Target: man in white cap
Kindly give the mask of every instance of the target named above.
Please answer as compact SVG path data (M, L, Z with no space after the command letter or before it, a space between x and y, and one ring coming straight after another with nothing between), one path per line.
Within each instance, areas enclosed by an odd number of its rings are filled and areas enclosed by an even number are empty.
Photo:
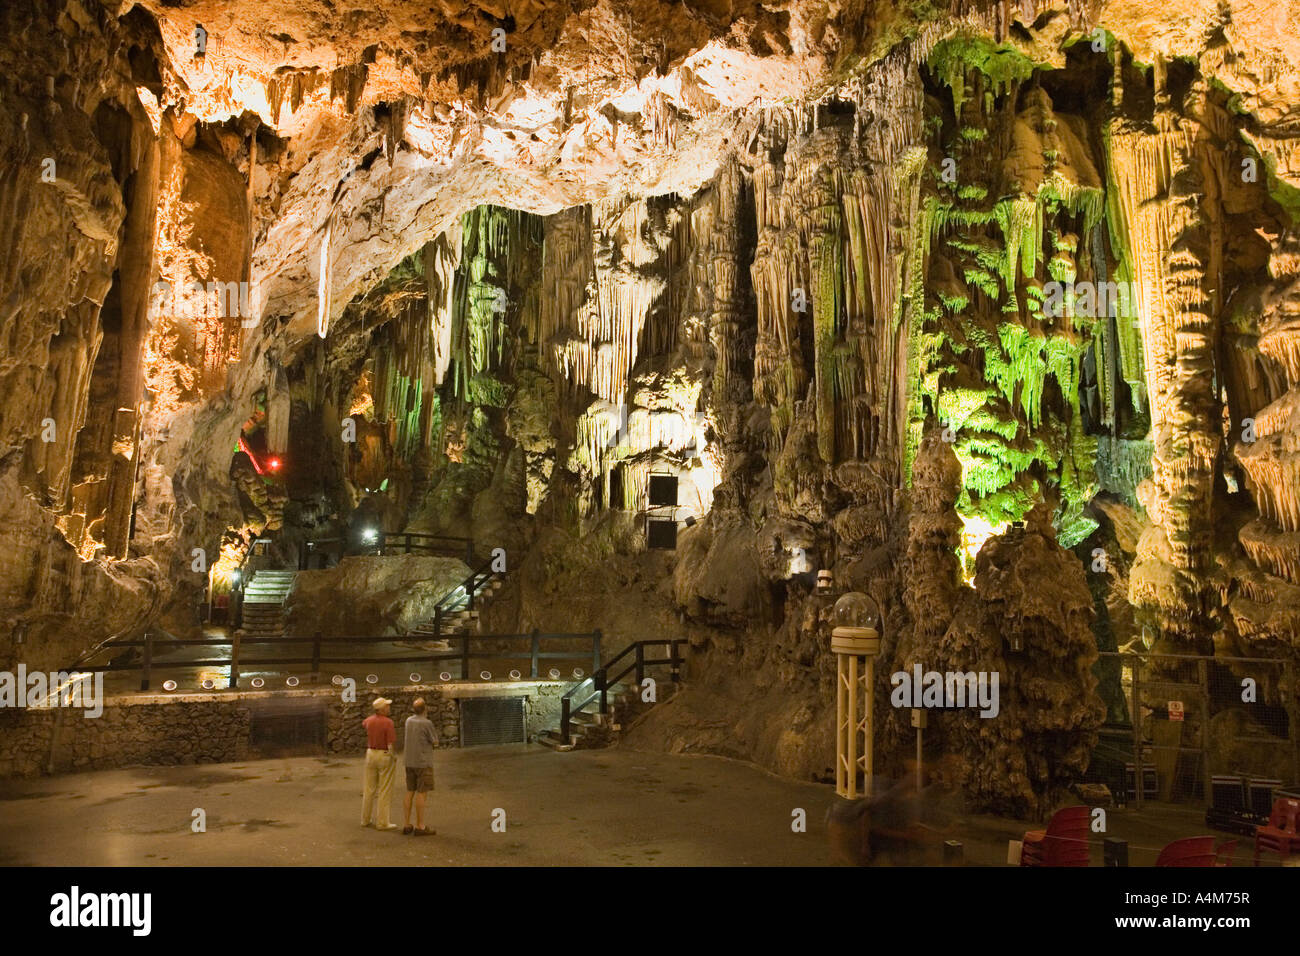
M395 774L396 760L395 748L396 740L395 726L389 716L392 700L380 696L372 702L375 713L362 722L367 734L367 748L364 767L363 790L362 827L372 826L372 810L374 815L373 826L379 830L392 830L398 827L389 821L392 787Z

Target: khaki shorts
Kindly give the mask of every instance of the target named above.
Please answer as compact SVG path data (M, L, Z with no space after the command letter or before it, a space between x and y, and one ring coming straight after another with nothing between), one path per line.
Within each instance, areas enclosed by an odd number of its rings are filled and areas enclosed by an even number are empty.
M434 790L434 774L432 766L424 768L406 768L406 788L408 792L417 792L424 793Z

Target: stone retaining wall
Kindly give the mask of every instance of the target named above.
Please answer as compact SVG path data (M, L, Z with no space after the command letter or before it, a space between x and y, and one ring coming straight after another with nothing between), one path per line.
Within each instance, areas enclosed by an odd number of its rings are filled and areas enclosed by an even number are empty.
M323 712L324 740L295 751L361 755L365 748L364 717L372 713L371 701L380 694L393 700L391 713L401 746L404 721L412 712L411 703L418 695L425 698L443 748L460 746L460 699L480 696L525 697L526 730L530 740L541 731L558 726L563 684L531 682L485 684L448 684L358 689L357 702L344 702L339 688L327 687L294 690L197 694L142 694L106 699L101 717L87 718L81 710L0 709L0 776L23 776L117 768L136 765L175 765L240 761L276 755L254 746L251 736L255 719L280 712L306 714L316 701Z

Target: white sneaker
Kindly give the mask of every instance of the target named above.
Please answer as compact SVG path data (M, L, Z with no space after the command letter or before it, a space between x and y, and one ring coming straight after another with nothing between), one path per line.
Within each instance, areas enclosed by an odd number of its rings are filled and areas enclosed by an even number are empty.
M376 829L383 831L394 830L399 829L398 824L390 823L382 826L376 826Z

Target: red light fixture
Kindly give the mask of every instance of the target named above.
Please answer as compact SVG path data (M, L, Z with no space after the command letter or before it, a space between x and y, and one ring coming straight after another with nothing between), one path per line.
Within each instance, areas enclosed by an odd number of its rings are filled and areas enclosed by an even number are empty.
M268 468L273 471L279 470L281 463L279 459L274 457L268 460Z

